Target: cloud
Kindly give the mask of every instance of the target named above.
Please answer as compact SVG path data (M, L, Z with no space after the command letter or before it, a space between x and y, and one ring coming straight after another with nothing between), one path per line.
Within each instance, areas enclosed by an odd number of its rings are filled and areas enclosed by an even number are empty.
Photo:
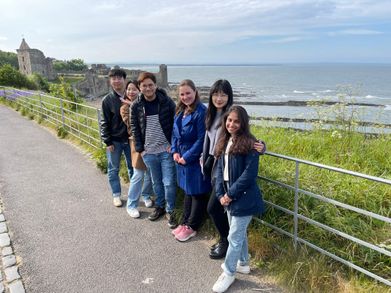
M383 32L374 30L364 29L348 29L339 31L331 32L326 33L330 36L349 35L378 35L383 34Z
M370 1L366 0L265 0L261 1L251 0L217 0L181 1L145 0L141 3L135 0L57 0L54 5L51 0L2 0L2 8L0 12L1 35L7 40L2 40L2 47L17 48L23 34L31 47L41 49L45 55L61 59L80 57L86 60L102 61L120 59L114 51L121 49L123 58L130 59L134 56L151 55L150 58L166 60L178 58L200 58L218 48L222 57L229 48L240 47L242 43L271 43L275 45L294 42L299 43L310 38L314 40L327 36L348 35L380 35L389 31L389 16L391 12L391 1L385 0ZM388 23L388 27L376 27L380 23Z
M296 42L306 39L302 37L298 37L292 36L293 37L288 37L276 39L264 41L263 43L270 43L280 44L287 43Z

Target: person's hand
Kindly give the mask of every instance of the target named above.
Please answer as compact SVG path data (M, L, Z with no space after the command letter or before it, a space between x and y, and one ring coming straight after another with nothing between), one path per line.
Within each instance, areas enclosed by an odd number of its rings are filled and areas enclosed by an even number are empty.
M228 205L232 200L230 197L229 198L227 194L225 194L224 197L225 201L227 204Z
M186 162L183 158L182 156L178 161L179 164L185 165L186 163Z
M171 146L168 146L166 149L167 152L170 153L171 153Z
M121 97L120 100L122 103L126 103L126 104L130 105L133 103L130 101L131 100L125 99Z
M174 153L173 156L173 160L178 163L180 162L178 162L180 158L180 154L178 153Z
M263 153L265 146L262 142L260 142L256 141L254 144L253 148L259 153Z
M221 205L226 206L228 206L232 200L231 197L230 199L226 193L224 196L220 198L220 201Z
M107 151L112 152L114 151L114 145L109 145L111 146L107 146Z

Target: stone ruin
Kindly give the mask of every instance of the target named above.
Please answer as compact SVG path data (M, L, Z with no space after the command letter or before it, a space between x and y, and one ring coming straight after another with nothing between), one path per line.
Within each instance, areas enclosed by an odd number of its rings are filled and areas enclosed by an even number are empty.
M46 57L43 52L37 49L31 49L26 42L23 37L20 47L16 50L18 59L19 67L20 72L26 75L30 75L34 73L37 73L49 80L54 80L57 76L53 69L52 58Z
M108 73L110 68L102 64L94 65L85 73L85 79L73 85L75 89L79 91L82 96L88 99L94 99L103 96L109 92L110 88L108 77ZM157 84L159 87L167 89L168 85L167 66L162 63L159 67L159 72L154 73L157 80ZM138 77L142 70L132 70L124 69L127 74L127 80L137 80ZM120 68L118 65L113 68Z

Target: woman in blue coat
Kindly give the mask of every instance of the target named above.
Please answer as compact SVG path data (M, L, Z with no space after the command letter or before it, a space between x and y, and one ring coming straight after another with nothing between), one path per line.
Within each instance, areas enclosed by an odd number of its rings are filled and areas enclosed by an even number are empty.
M192 80L183 80L178 87L179 99L176 109L176 114L174 120L171 148L177 169L177 176L178 186L185 192L184 205L184 212L182 222L172 233L178 241L186 241L195 236L202 222L205 213L208 200L208 193L212 187L209 180L204 178L201 172L201 167L199 163L199 159L202 152L205 133L205 119L206 107L201 102L196 88Z

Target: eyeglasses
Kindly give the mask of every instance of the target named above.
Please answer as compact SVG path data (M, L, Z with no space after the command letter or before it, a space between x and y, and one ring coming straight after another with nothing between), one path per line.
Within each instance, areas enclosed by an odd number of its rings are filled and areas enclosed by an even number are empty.
M155 84L153 83L149 84L142 84L141 83L140 88L144 89L151 88L151 89L155 87Z

